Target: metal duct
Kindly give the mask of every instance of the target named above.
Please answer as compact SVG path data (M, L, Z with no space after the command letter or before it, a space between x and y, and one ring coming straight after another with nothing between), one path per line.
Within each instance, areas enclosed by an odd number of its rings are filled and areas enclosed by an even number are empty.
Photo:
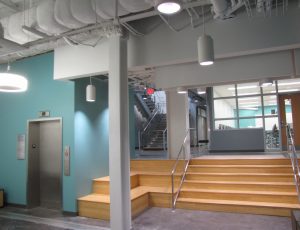
M149 9L153 6L148 2L140 0L119 0L119 2L122 6L122 7L128 11L134 13L132 12L137 12Z
M92 0L92 5L94 10L96 7L96 12L99 16L100 17L106 20L113 19L115 14L115 6L114 8L115 1L111 0ZM118 7L118 16L123 16L130 13L130 12L124 9L119 2ZM140 0L142 1L144 0Z
M25 43L39 39L40 37L30 33L25 33L27 32L23 31L22 26L25 25L30 27L34 24L33 18L36 18L36 8L32 8L32 9L21 12L16 13L9 17L7 30L10 38L12 38L12 42L13 41L20 44L25 44Z
M93 9L91 0L83 0L85 1L79 0L73 0L70 2L70 6L72 14L77 20L85 24L91 24L96 22L96 14L94 10Z
M211 0L212 4L213 4L213 8L217 18L219 18L223 19L227 17L227 12L229 8L228 2L225 0Z
M85 24L77 20L73 15L71 11L71 0L60 0L55 2L54 11L54 16L57 22L58 22L66 27L70 29L74 29L79 28L84 26Z
M37 7L37 21L38 25L45 34L52 35L59 34L65 32L69 30L66 26L64 26L57 22L54 16L54 14L55 0L45 0L40 3Z

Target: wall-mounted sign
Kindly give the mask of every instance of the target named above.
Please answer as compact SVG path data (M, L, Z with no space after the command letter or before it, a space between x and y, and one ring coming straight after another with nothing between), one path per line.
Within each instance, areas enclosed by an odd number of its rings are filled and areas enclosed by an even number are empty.
M50 111L39 111L39 114L38 112L39 117L50 117Z
M20 160L24 160L25 158L25 134L18 134L17 139L17 159Z

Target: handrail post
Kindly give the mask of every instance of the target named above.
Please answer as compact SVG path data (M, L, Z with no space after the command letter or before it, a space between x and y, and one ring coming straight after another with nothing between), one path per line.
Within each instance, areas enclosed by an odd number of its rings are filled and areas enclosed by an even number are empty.
M172 209L174 212L175 207L174 202L174 174L172 174L171 177L172 191L171 198L172 196Z
M139 147L139 151L141 151L141 132L139 129L138 134L138 141Z

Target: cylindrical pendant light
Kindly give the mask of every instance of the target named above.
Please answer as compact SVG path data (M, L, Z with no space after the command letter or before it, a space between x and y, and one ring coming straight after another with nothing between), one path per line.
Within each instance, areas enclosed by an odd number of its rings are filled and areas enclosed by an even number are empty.
M204 66L213 64L214 62L214 51L213 40L210 35L203 34L203 35L199 37L197 44L198 48L198 58L199 64Z
M96 89L94 85L92 85L91 78L90 79L90 83L86 88L86 101L89 102L95 102L96 100Z
M212 65L214 62L214 46L212 37L206 34L205 31L205 27L204 12L203 7L202 5L202 10L203 28L203 33L199 38L197 42L198 52L198 58L199 64L203 66Z

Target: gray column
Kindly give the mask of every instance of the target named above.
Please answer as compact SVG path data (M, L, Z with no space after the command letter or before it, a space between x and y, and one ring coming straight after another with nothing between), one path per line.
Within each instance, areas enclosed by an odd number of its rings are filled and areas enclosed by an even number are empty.
M129 127L128 104L127 56L127 39L126 39L116 35L109 38L109 101L109 165L110 187L110 224L112 230L129 230L131 226L131 212L130 189L130 160Z
M167 106L167 111L168 143L168 153L170 159L174 159L177 157L178 153L186 135L186 133L189 128L189 109L188 94L179 94L175 91L166 92ZM186 156L189 157L190 155L190 140L189 135L186 144Z

